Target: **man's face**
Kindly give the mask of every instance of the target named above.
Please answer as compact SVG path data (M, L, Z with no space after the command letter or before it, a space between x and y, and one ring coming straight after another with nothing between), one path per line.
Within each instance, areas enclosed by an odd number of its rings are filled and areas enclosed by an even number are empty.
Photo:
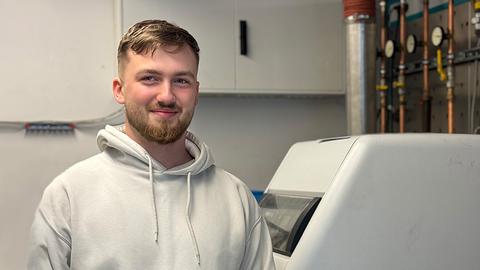
M113 83L115 99L121 104L125 104L126 114L126 129L132 129L147 140L164 144L172 143L182 137L188 127L193 116L194 110L197 103L199 84L197 80L197 61L193 51L186 45L181 47L169 47L156 49L153 55L149 53L145 54L137 54L129 50L127 54L128 58L123 64L123 71L120 79L115 79Z

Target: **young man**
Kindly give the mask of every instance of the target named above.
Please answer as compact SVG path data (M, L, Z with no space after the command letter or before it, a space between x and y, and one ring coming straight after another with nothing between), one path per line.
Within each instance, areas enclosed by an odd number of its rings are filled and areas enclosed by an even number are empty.
M55 179L46 189L37 211L32 228L32 244L28 265L29 269L253 269L274 269L271 242L266 224L252 195L246 185L229 173L215 166L209 148L187 131L198 100L199 83L197 77L199 47L196 41L188 32L165 21L150 20L137 23L123 36L118 49L118 65L119 77L113 80L113 93L117 102L124 105L126 113L126 124L119 128L108 126L99 132L97 140L101 153L71 167Z

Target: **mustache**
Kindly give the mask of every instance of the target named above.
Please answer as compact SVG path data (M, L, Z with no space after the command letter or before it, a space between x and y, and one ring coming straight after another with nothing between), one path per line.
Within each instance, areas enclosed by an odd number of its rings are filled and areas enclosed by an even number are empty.
M163 102L157 102L157 103L150 105L146 108L149 110L162 109L179 109L177 105L173 102L169 103Z
M149 107L149 109L160 109L164 108L173 109L177 109L177 104L176 106L175 102L165 103L167 102L158 102L156 103L147 107Z

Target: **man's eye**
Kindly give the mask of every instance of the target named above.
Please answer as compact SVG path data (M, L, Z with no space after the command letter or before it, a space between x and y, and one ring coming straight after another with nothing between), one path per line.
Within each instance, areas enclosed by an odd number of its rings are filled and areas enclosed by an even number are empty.
M158 81L156 77L152 76L144 76L143 78L142 76L140 80L145 83L154 83Z
M190 85L190 81L182 78L177 78L179 79L174 79L174 81L172 81L176 84L181 85Z

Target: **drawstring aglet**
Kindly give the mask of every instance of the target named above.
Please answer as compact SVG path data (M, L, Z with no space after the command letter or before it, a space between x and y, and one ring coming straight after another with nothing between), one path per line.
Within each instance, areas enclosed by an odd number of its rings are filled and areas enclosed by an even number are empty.
M200 255L198 254L196 254L197 262L197 263L200 268Z

